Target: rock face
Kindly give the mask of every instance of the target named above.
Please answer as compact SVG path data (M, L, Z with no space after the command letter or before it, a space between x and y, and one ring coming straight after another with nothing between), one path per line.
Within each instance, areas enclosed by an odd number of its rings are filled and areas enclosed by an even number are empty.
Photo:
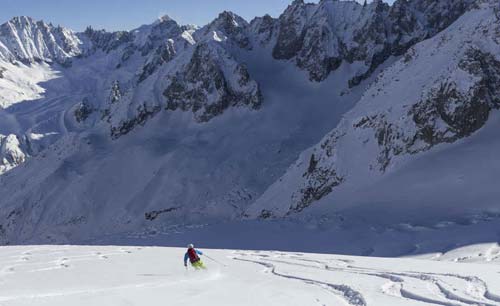
M339 126L325 137L318 145L303 153L295 165L258 200L249 210L248 215L258 217L264 212L268 216L281 216L299 211L328 196L347 182L360 186L376 181L387 173L398 169L418 155L443 144L453 143L470 136L485 125L493 110L499 109L500 49L498 18L492 2L487 1L468 12L452 25L434 37L411 48L401 59L380 75L353 110L346 114ZM441 26L443 21L434 20Z
M258 42L260 46L266 46L270 44L276 37L278 33L279 29L279 22L277 19L273 18L269 15L265 15L264 17L257 17L252 20L250 24L250 30L253 34L255 42Z
M482 127L487 121L492 110L500 107L499 93L500 63L492 53L482 51L476 46L469 46L459 60L456 68L459 74L466 73L472 80L465 88L460 80L449 76L428 91L419 101L412 105L404 116L414 128L408 129L393 122L384 114L365 117L354 126L358 128L366 128L374 130L380 151L378 157L378 168L384 172L390 164L392 159L400 155L420 153L442 143L452 143L458 140L469 136Z
M118 88L116 82L112 84L109 98L102 108L103 119L111 124L111 133L113 138L118 138L128 133L138 125L143 125L163 109L169 111L179 110L192 112L197 122L206 122L233 107L245 107L251 109L258 109L263 101L258 84L250 76L245 66L236 60L227 49L234 47L233 43L246 48L250 46L241 37L243 32L236 21L247 27L247 23L239 17L231 13L225 12L215 21L206 27L196 31L191 27L180 27L173 21L165 18L154 24L143 46L137 48L146 59L140 71L137 86L128 84L129 89ZM136 101L134 91L149 84L141 84L155 73L153 80L158 79L166 80L166 84L161 86L164 100ZM171 37L163 43L156 36ZM224 40L219 39L224 35L234 35ZM136 44L140 46L140 40L136 39ZM195 38L201 40L196 43Z
M141 55L147 58L146 59L141 70L138 81L142 82L154 73L162 65L171 61L177 53L187 48L195 42L191 36L194 28L187 26L181 26L175 21L165 15L152 25L150 31L144 31L148 34L140 34L146 37L144 42L140 36L136 40L134 48L138 49Z
M156 50L152 54L145 63L143 67L140 75L138 81L142 82L155 72L157 68L173 59L176 53L175 45L173 40L168 40L164 45L158 46Z
M493 54L482 51L476 47L469 47L458 65L461 70L476 78L475 82L465 91L456 80L445 81L431 91L425 99L414 105L409 114L418 128L417 132L413 141L415 143L423 141L427 144L426 149L440 143L451 142L469 136L483 126L488 119L491 111L500 107L500 62Z
M164 92L167 102L166 109L174 110L192 111L198 122L205 122L222 113L230 107L248 107L252 109L258 109L263 101L257 83L251 79L246 68L228 55L224 49L212 43L202 43L196 47L189 62L170 79L170 83Z
M364 66L356 77L350 81L350 86L355 86L372 74L376 68L391 56L399 56L416 43L434 35L448 26L466 11L473 1L468 0L452 1L429 1L417 0L413 1L399 0L390 6L379 0L364 6L352 1L322 0L317 4L305 3L299 0L293 2L279 18L278 34L273 50L274 58L282 60L294 60L298 67L308 72L311 80L320 81L325 79L344 62L350 63L357 62L362 62ZM264 26L260 26L259 31L267 32L267 36L272 36L275 29L268 20Z
M91 27L87 27L83 34L92 42L92 51L94 52L100 49L107 53L117 49L120 45L132 42L133 36L130 32L120 31L111 33L104 30L95 30Z
M344 177L338 175L334 169L323 167L318 164L321 160L316 160L316 156L312 153L307 172L303 173L303 178L311 183L301 189L298 194L301 196L295 196L295 204L290 207L290 211L287 213L299 212L310 205L313 202L319 200L330 193L333 189L344 181Z
M143 125L151 118L161 110L161 106L144 103L130 103L131 100L130 93L127 94L121 86L118 80L113 81L109 90L109 96L101 109L101 120L103 120L110 125L110 134L113 139L117 139L127 134L139 125Z
M181 35L184 29L174 20L167 16L163 16L150 26L149 32L141 35L146 35L145 41L136 41L135 43L137 44L140 51L143 56L150 54L152 52L156 52L157 49L164 47L165 43L169 41L169 39L175 38Z

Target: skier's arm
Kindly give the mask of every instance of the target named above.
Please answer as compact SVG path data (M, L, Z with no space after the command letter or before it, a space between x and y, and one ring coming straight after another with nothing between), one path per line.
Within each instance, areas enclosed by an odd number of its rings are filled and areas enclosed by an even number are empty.
M184 260L184 265L187 266L188 254L189 253L185 253Z
M196 253L199 255L203 255L203 253L201 251L197 250L196 249Z

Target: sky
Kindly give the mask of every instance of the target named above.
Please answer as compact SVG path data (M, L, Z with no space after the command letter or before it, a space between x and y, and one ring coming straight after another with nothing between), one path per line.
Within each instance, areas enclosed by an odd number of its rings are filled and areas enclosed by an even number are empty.
M77 31L82 31L89 25L97 29L103 28L110 31L121 30L131 30L143 24L149 24L163 15L168 15L181 24L194 24L202 26L208 23L224 10L231 10L249 21L254 17L268 14L275 17L279 16L292 0L0 0L0 23L4 23L15 16L29 16L36 19L67 27ZM318 0L310 0L306 2L318 2Z

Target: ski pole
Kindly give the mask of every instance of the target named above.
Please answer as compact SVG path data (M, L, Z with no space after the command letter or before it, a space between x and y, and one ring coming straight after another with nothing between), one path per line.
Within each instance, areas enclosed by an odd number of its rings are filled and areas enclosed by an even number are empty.
M228 266L214 259L207 255L205 255L205 257L213 261L214 262L219 264L225 267L226 267Z

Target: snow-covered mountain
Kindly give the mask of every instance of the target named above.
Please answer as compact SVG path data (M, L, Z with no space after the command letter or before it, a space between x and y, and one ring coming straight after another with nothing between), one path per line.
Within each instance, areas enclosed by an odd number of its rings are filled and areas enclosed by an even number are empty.
M392 7L380 0L362 6L353 1L340 1L322 0L318 4L306 3L302 0L295 0L277 20L277 29L269 25L265 31L275 33L277 38L273 48L273 57L277 59L293 60L297 66L307 71L311 80L320 81L324 80L344 62L352 63L358 62L362 65L355 77L349 80L350 86L358 85L360 81L371 75L377 67L391 56L399 56L416 43L434 35L448 26L469 8L473 2L469 0L449 1L396 1Z
M332 215L332 198L346 185L341 202L348 207L357 190L368 192L372 186L396 175L411 175L404 168L458 146L466 140L480 139L479 131L495 128L498 79L498 9L495 1L475 0L442 1L400 0L390 6L378 0L365 6L353 1L323 0L316 4L295 0L278 19L266 15L248 22L231 12L224 12L205 27L181 25L166 16L132 31L111 33L89 27L82 34L24 17L15 18L0 27L0 175L0 243L80 241L105 234L168 230L173 226L255 218L281 217L317 207ZM454 168L483 179L494 171L473 172L463 167ZM471 189L496 195L492 182ZM492 152L496 144L478 143L481 154ZM428 193L428 204L436 205L438 194ZM492 201L485 201L480 208L491 208ZM450 168L439 168L451 174Z
M56 62L63 64L67 63L72 58L82 54L84 46L78 36L72 31L59 26L55 27L51 24L47 24L42 21L36 21L29 17L16 17L0 26L0 60L13 62L18 61L30 63L41 61Z
M498 5L485 2L465 14L455 23L434 37L412 47L404 56L378 76L376 81L368 88L353 110L349 111L336 128L321 140L319 144L303 153L299 159L248 211L249 215L262 217L281 216L300 211L320 201L326 206L345 201L374 202L391 202L384 193L388 192L387 187L377 193L371 193L368 200L360 191L376 184L377 188L381 188L385 179L413 173L414 177L401 178L407 186L403 187L392 180L384 182L394 188L393 194L408 194L414 196L420 207L434 206L437 211L449 206L445 203L425 202L430 200L441 201L459 196L453 204L463 214L472 210L480 211L484 209L497 210L498 191L489 184L478 186L474 181L493 181L498 169L498 160L494 155L480 157L484 154L493 153L498 148L496 140L484 138L481 143L475 144L475 154L462 155L453 166L461 173L463 182L458 182L448 165L430 163L426 165L424 161L432 159L432 154L455 160L454 152L472 147L472 142L463 140L468 138L477 139L488 129L498 128L498 115L497 110L500 106L500 51ZM451 180L447 182L440 182L435 178L423 186L426 177L417 177L417 171L408 173L410 165L417 163L426 170L429 176L435 171L442 171L440 176ZM478 165L476 169L464 169L462 163ZM426 194L424 201L421 194L410 190L421 184L419 192ZM486 195L477 199L481 203L471 202L471 196ZM390 204L405 206L409 203L398 203L395 196ZM468 196L464 198L460 188L466 188ZM338 191L345 194L340 198L333 196Z

